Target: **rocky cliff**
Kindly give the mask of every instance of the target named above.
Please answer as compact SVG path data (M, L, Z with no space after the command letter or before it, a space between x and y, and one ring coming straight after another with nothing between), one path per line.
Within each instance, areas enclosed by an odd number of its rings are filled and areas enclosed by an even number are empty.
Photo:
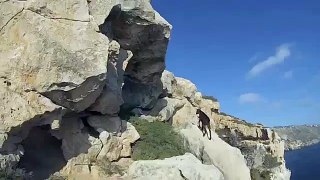
M318 125L303 125L299 126L295 126L279 127L274 128L274 129L285 142L285 149L288 150L293 150L298 149L315 144L320 143L320 126Z
M24 1L14 0L0 0L0 99L0 174L12 175L16 178L44 179L56 176L65 177L69 179L107 179L111 178L130 179L162 179L166 177L170 179L217 179L238 180L261 179L271 180L290 179L290 173L285 167L283 143L274 131L259 125L254 125L219 112L220 106L218 102L203 97L194 84L188 80L176 77L165 69L165 56L172 26L154 10L148 0L112 0L108 1L94 0L28 0ZM140 161L132 162L132 147L140 136L132 124L118 116L123 112L151 121L160 121L171 124L182 138L182 142L190 153L162 160ZM209 140L198 130L196 111L200 107L211 119L211 124L213 140ZM118 166L122 168L119 173L106 173ZM49 167L46 162L51 162Z

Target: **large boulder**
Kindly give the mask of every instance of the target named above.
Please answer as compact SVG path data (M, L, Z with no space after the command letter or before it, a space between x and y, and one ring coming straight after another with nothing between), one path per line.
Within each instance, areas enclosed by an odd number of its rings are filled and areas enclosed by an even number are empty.
M128 174L129 179L144 180L149 179L160 180L164 179L171 180L182 180L186 179L201 180L221 180L225 179L223 175L218 168L213 165L205 165L200 162L195 156L187 152L185 155L169 158L162 160L154 160L136 161L129 167Z
M176 111L172 118L172 125L175 127L183 127L190 123L196 124L198 122L198 118L196 113L197 109L197 108L192 105L188 100L184 99L185 100L181 100L184 102L184 106Z
M90 126L94 128L98 131L101 132L101 130L104 131L106 131L110 133L116 134L120 132L121 130L122 122L120 118L116 116L110 116L106 115L104 116L92 116L88 117L88 122Z
M16 91L35 91L47 97L56 104L78 112L82 111L90 106L95 101L102 91L106 81L107 66L108 60L108 45L109 41L107 37L96 32L92 23L89 22L89 13L86 1L82 0L75 0L69 1L62 7L59 1L44 2L35 0L33 1L26 1L23 9L8 21L0 33L1 42L0 47L0 76L6 79ZM6 9L6 5L12 7L13 1L8 1L1 4L5 12L11 10L10 8ZM68 12L64 11L68 8Z
M162 121L166 121L171 120L174 115L176 112L178 110L184 106L186 102L178 99L168 98L167 97L165 98L159 99L152 110L148 113L150 115L157 118L158 120Z
M123 76L126 65L132 56L131 52L120 48L120 44L115 41L111 41L109 45L109 58L107 70L107 78L105 87L101 94L97 99L95 103L91 105L90 110L91 111L99 112L103 114L113 115L117 115L120 110L120 106L123 104L122 93Z
M236 180L251 180L250 171L248 167L247 168L245 157L241 154L240 150L231 146L218 137L219 136L212 131L212 140L210 140L206 137L203 137L201 130L200 131L196 125L189 124L185 129L181 129L180 132L184 140L185 146L198 158L203 160L203 163L208 164L212 164L218 168L224 175L225 179Z
M177 88L177 80L175 78L174 74L172 72L165 70L164 70L163 74L162 72L161 80L163 84L163 91L164 91L163 93L167 96L172 97L174 92Z
M110 14L103 24L100 24L100 28L101 32L106 34L119 42L122 48L132 50L133 56L126 67L125 74L124 85L122 91L125 105L130 107L135 106L140 106L144 108L152 108L162 91L161 75L165 67L165 58L167 46L170 37L171 25L158 14L151 6L149 0L133 1L135 0L129 0L127 1L122 1L119 6L115 6L110 10Z

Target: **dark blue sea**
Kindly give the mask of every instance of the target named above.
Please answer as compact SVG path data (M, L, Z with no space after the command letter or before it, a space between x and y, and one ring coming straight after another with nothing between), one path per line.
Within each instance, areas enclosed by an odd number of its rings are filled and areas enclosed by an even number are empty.
M313 145L299 150L289 151L285 153L285 157L287 165L287 167L291 170L292 174L291 176L291 180L320 180L320 144L316 144L318 145Z

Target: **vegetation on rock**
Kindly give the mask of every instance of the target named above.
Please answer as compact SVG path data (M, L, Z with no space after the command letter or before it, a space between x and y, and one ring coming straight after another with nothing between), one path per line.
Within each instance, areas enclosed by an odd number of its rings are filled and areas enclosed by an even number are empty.
M97 165L98 165L100 169L105 175L110 176L115 174L122 175L124 174L124 169L118 165L108 160L109 159L105 157L97 161Z
M137 117L131 117L129 121L135 126L140 135L140 140L134 145L133 150L132 158L135 160L149 160L162 159L185 154L186 150L183 145L181 136L175 132L173 128L170 124L158 121L153 122L149 122L146 120L141 119Z
M0 169L0 180L20 180L20 179L22 180L23 178L16 175L14 171L12 170L9 171L5 169Z
M202 96L203 99L207 99L211 100L215 102L218 102L218 99L212 96L207 96L206 95Z

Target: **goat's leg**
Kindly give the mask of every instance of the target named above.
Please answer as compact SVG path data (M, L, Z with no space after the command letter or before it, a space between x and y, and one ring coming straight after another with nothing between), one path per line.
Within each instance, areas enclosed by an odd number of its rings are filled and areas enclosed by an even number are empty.
M211 132L210 122L207 127L208 127L209 132L210 136L209 139L210 141L212 139Z

